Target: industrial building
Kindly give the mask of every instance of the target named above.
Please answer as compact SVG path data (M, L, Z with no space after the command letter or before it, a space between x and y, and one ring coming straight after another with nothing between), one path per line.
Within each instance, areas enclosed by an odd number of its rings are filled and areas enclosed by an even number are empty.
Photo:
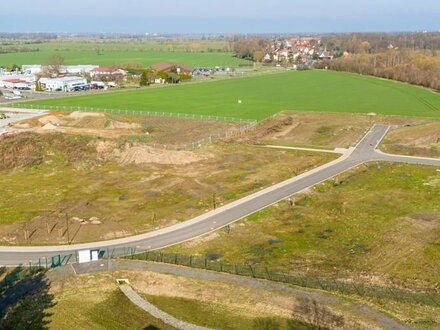
M80 77L73 76L71 77L49 78L42 78L39 80L43 89L49 91L63 91L67 92L84 89L88 88L87 79Z

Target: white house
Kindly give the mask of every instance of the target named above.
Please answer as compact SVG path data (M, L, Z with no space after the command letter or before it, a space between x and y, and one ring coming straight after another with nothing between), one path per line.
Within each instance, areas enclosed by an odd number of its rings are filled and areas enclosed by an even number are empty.
M87 80L82 77L73 76L71 77L49 78L41 78L40 81L43 89L50 91L66 91L66 92L75 90L77 88L82 88L87 86Z

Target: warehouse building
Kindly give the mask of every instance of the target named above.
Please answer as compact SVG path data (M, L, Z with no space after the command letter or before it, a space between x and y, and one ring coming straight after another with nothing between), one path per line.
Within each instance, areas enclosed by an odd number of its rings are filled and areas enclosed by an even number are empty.
M87 80L81 77L63 77L59 78L40 78L40 82L43 89L49 91L63 91L68 92L72 91L85 89L88 87Z

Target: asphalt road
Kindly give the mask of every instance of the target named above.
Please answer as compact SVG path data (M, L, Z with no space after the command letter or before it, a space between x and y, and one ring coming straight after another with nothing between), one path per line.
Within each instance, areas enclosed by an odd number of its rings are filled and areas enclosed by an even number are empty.
M21 121L30 119L41 116L47 113L47 111L41 110L16 109L11 108L3 107L2 108L0 104L0 113L5 113L10 117L5 119L0 119L0 129L4 129L8 127L9 124L13 124Z
M440 159L420 158L385 154L375 149L391 127L384 125L374 125L357 146L336 160L293 178L265 189L234 202L190 220L156 231L126 238L92 243L60 246L32 247L0 247L0 265L11 265L26 264L30 261L43 260L50 260L55 256L70 258L69 261L76 261L76 251L87 249L97 249L113 255L122 255L134 250L153 250L180 243L219 229L281 200L285 199L361 164L373 161L385 161L436 166L440 166Z

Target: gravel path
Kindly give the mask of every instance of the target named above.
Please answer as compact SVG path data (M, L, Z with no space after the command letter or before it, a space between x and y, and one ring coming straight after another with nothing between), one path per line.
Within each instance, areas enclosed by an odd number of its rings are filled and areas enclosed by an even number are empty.
M168 314L162 311L141 297L128 285L120 285L120 289L132 303L136 305L154 317L169 325L182 330L209 330L211 329L192 324L179 320Z

